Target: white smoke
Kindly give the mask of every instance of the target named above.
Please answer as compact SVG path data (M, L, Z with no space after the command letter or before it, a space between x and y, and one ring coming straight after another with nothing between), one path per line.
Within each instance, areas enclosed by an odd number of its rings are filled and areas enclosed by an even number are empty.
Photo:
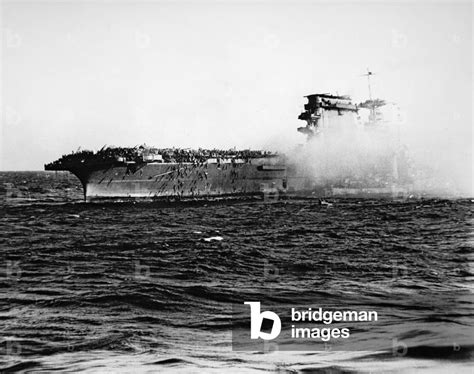
M366 130L361 125L357 125L351 116L342 116L338 118L337 124L326 129L322 129L321 133L311 139L294 154L295 161L301 168L306 176L312 177L317 184L326 185L347 184L356 181L363 181L367 186L384 183L383 178L387 182L393 178L393 167L392 162L396 149L396 143L391 132L381 131L374 129Z
M458 142L453 143L449 137L441 137L431 138L425 135L424 139L416 138L408 139L407 141L413 166L414 182L415 189L431 196L448 197L474 197L472 175L472 146Z
M395 185L406 188L407 191L417 196L446 197L473 197L472 184L472 163L469 159L471 150L449 145L449 141L442 142L442 138L430 142L426 141L426 134L414 134L409 123L398 116L389 113L392 109L389 104L383 117L387 120L372 127L363 125L366 120L362 113L352 116L351 114L330 118L331 122L326 128L322 128L320 133L291 153L290 159L298 166L299 173L311 178L315 186L379 187Z

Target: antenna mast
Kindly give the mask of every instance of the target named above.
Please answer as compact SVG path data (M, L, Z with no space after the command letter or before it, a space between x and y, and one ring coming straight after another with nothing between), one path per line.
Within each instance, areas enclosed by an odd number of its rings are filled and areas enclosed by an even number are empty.
M362 75L363 76L367 76L368 88L369 94L370 116L370 120L375 121L375 103L372 99L372 95L370 77L375 74L373 74L367 67L367 73Z
M373 75L374 75L367 67L367 73L365 74L363 74L363 76L367 76L368 83L369 99L370 100L372 100L372 94L371 89L370 76Z

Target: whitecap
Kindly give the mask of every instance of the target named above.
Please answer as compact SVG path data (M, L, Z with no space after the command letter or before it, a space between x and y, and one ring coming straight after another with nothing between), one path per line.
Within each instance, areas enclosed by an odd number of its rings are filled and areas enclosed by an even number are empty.
M223 239L223 237L219 236L212 236L214 237L204 238L204 241L208 242L215 241L222 241Z

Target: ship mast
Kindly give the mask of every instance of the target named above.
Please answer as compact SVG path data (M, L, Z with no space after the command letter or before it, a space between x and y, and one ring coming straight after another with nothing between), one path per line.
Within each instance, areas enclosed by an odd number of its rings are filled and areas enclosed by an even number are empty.
M363 76L367 76L368 85L369 99L372 100L371 85L370 80L370 76L373 75L374 75L367 67L367 73L362 75Z
M370 110L370 118L373 120L375 120L375 105L373 101L372 100L372 95L370 77L375 74L373 74L367 67L367 73L362 75L367 77L368 86L369 98L369 102L371 103Z
M380 113L377 109L387 104L384 100L373 98L372 93L371 80L371 76L375 74L367 68L367 73L360 76L367 77L368 91L369 95L369 99L366 100L358 105L358 108L364 108L369 110L369 117L368 124L376 124L379 120Z

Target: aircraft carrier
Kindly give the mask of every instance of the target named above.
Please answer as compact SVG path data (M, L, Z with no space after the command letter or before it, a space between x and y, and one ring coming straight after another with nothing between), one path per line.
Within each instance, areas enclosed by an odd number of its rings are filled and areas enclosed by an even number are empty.
M133 199L170 200L177 200L210 198L255 197L263 193L282 192L286 189L286 165L282 156L262 151L250 151L222 150L160 149L141 146L133 148L108 148L95 152L83 151L64 156L60 159L45 166L45 170L68 170L79 178L83 186L85 201L91 201L108 199L121 200Z
M82 183L85 201L116 200L120 201L137 199L177 201L195 199L272 198L295 194L325 196L394 195L402 192L395 184L398 175L378 186L358 184L353 181L336 184L325 182L284 155L267 151L243 150L156 148L145 146L132 147L134 148L105 147L98 151L79 151L66 155L51 163L45 165L45 170L67 170L77 176ZM378 109L386 103L381 100L369 100L358 105L352 103L350 97L327 94L314 94L305 97L309 100L303 112L298 118L306 122L306 126L298 128L299 132L308 136L308 141L338 125L341 118L353 117L363 110L369 110L369 126L377 122ZM393 167L398 168L400 164L394 166L391 160L388 160L390 174Z

